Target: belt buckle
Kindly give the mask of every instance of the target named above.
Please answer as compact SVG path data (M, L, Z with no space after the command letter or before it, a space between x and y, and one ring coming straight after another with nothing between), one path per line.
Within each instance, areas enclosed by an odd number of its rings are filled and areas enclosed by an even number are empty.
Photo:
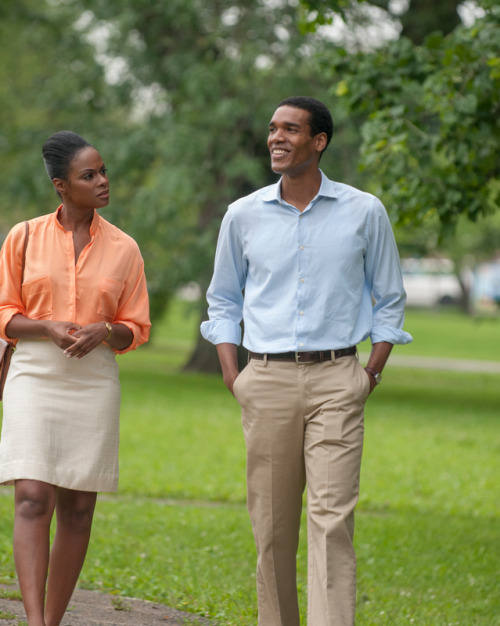
M301 364L314 363L318 361L318 359L312 359L310 358L306 360L301 360L301 353L299 352L295 352L295 360L296 364Z

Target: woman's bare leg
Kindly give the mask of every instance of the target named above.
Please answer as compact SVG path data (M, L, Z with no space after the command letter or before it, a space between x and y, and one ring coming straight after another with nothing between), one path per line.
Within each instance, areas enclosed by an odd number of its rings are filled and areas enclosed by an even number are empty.
M93 492L86 492L57 488L56 512L57 526L53 545L50 554L49 568L45 614L45 626L59 626L71 598L84 562L89 542L97 494Z
M56 501L56 487L40 481L28 480L16 480L15 486L14 557L17 575L29 626L45 626L44 616L44 607L45 589L49 559L50 533L50 527Z

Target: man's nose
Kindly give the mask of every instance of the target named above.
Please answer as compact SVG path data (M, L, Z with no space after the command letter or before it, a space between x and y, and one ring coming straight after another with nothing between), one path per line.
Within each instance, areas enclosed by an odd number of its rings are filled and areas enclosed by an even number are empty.
M277 128L273 138L275 142L276 141L280 142L284 141L284 133L283 129L281 129Z

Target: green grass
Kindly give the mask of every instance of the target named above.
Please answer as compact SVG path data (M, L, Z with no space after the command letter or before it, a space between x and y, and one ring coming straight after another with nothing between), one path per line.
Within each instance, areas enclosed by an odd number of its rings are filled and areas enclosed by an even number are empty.
M406 313L405 329L414 337L413 343L406 346L398 346L394 348L395 353L407 355L500 361L500 317L467 317L457 310L450 310L445 308L431 310L409 309Z
M255 625L255 551L245 503L245 453L238 406L217 376L178 373L196 331L196 321L179 302L157 331L154 345L119 358L123 391L120 493L99 496L91 544L80 582L81 586L151 600L217 619L221 625ZM499 376L409 369L387 365L383 385L370 398L366 413L366 435L356 533L358 561L358 626L414 624L425 626L469 625L500 625L499 577L500 573L498 478L500 474L500 439L498 435L500 397ZM476 323L453 312L408 312L406 327L415 337L415 344L400 349L423 355L498 360L499 326L497 322ZM0 488L0 583L15 580L11 543L13 505L11 488ZM307 565L304 518L298 561L298 575L301 610L305 617Z

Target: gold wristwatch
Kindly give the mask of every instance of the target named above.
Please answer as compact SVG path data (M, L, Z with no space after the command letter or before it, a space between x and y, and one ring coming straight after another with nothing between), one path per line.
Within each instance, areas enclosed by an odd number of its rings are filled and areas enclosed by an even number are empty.
M111 323L107 322L104 322L106 328L108 332L108 334L105 338L104 341L108 341L110 339L112 332L112 327Z

